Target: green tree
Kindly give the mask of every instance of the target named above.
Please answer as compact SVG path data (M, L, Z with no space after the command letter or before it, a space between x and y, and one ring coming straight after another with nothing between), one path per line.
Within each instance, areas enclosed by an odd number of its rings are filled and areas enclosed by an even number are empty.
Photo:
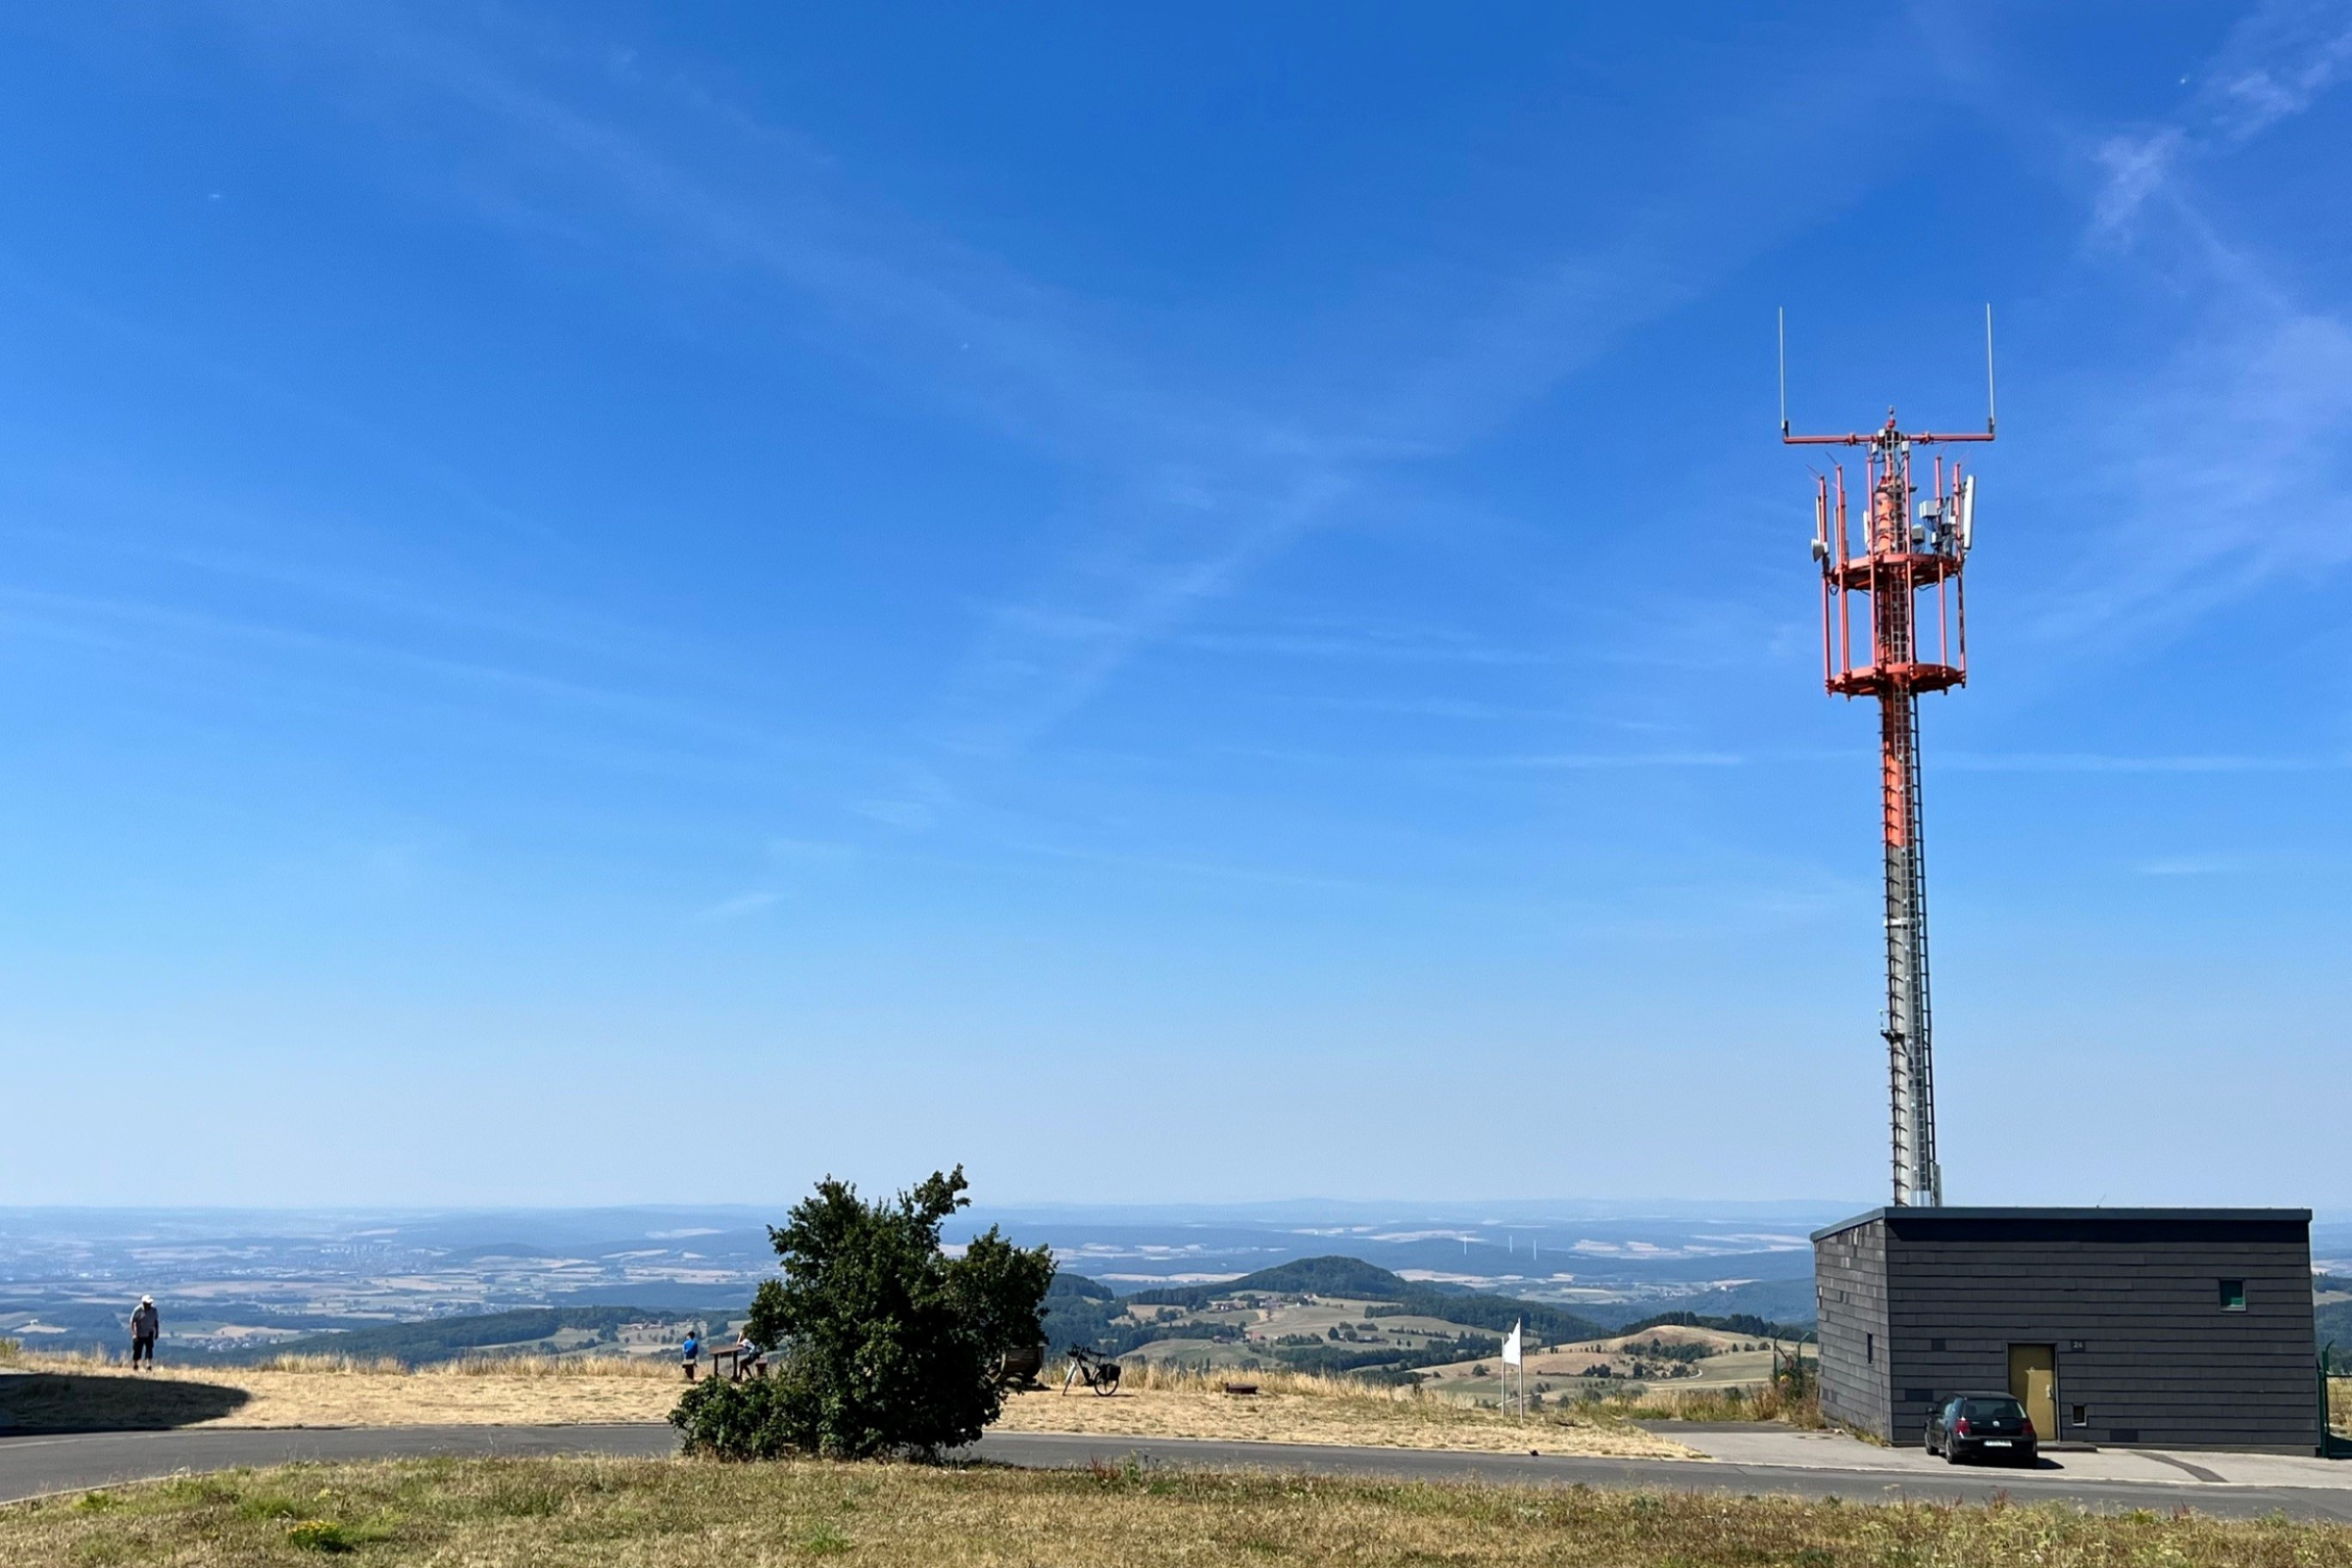
M962 1167L933 1175L890 1201L867 1203L850 1185L827 1178L770 1233L784 1275L759 1287L746 1333L775 1353L770 1377L741 1384L708 1383L689 1389L670 1418L685 1433L687 1449L737 1458L765 1457L795 1450L857 1458L896 1450L931 1455L973 1441L1002 1410L998 1367L1005 1351L1044 1344L1043 1307L1055 1268L1048 1250L1015 1248L993 1227L954 1259L940 1250L941 1222L968 1202Z

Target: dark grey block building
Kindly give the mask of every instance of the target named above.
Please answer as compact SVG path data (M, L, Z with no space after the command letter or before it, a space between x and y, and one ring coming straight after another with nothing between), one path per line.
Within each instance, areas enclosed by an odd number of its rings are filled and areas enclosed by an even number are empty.
M2322 1444L2308 1210L1886 1207L1814 1233L1823 1410L1833 1418L1900 1445L1920 1445L1934 1404L1954 1394L2009 1391L2024 1400L2043 1441L2315 1453Z

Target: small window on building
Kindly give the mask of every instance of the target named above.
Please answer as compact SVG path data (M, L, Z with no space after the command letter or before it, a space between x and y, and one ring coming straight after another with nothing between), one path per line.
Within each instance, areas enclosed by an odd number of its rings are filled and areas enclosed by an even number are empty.
M2072 1424L2079 1428L2086 1425L2086 1406L2082 1404L2074 1404L2072 1408Z
M1875 1364L1875 1334L1865 1334L1865 1354L1866 1364Z
M2241 1279L2224 1279L2219 1282L2219 1296L2220 1305L2224 1310L2242 1311L2246 1309L2245 1282Z

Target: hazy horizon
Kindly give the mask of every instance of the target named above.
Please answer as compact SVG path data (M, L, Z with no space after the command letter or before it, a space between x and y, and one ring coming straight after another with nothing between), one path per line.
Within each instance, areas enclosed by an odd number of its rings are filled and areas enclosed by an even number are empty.
M1416 1216L1503 1227L1541 1221L1661 1219L1844 1217L1885 1205L1886 1199L1846 1200L1639 1200L1519 1199L1497 1200L1288 1198L1245 1200L1095 1202L1049 1200L976 1202L959 1211L950 1227L961 1231L1025 1219L1067 1217L1178 1224L1204 1218L1246 1219L1270 1225L1377 1223ZM291 1204L133 1205L98 1203L0 1204L0 1235L12 1216L69 1218L107 1216L149 1225L242 1217L283 1219L633 1215L732 1216L763 1222L778 1221L802 1193L764 1201L654 1200L572 1204ZM2296 1204L2275 1206L2312 1209L2315 1224L2352 1224L2352 1208L2332 1209ZM883 1189L859 1188L868 1199L888 1196ZM2164 1205L2105 1204L2117 1208Z
M230 1356L306 1334L522 1309L714 1314L738 1313L779 1266L767 1225L784 1217L780 1204L534 1209L150 1210L0 1207L0 1337L50 1348L113 1346L130 1301L152 1293L182 1349ZM951 1250L995 1225L1018 1245L1049 1247L1060 1269L1122 1293L1227 1281L1270 1267L1334 1254L1355 1257L1413 1281L1540 1300L1614 1323L1664 1310L1804 1323L1816 1312L1810 1234L1859 1209L1734 1201L1706 1205L1549 1203L1479 1204L1291 1201L1259 1204L996 1206L961 1211L942 1231ZM2316 1268L2352 1277L2352 1215L2320 1218L2312 1229Z

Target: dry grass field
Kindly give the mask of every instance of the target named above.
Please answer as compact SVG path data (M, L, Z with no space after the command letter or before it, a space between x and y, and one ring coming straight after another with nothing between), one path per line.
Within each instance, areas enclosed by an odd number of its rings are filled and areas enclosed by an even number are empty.
M1694 1451L1601 1412L1565 1413L1555 1406L1531 1412L1525 1419L1406 1389L1385 1389L1345 1380L1283 1372L1235 1373L1231 1381L1254 1384L1259 1392L1247 1397L1225 1394L1221 1374L1205 1378L1153 1366L1132 1372L1117 1395L1103 1398L1086 1391L1032 1393L1008 1398L998 1429L1020 1432L1075 1432L1099 1435L1205 1438L1270 1442L1437 1448L1478 1451L1698 1458Z
M1131 1367L1141 1365L1194 1370L1212 1369L1219 1375L1247 1376L1265 1362L1265 1352L1252 1346L1187 1338L1170 1338L1152 1341L1122 1353L1120 1360Z
M1767 1342L1754 1337L1685 1326L1663 1326L1631 1335L1530 1348L1527 1359L1527 1383L1532 1391L1542 1384L1552 1396L1613 1396L1637 1385L1644 1397L1665 1400L1694 1390L1720 1396L1735 1388L1751 1390L1770 1381L1773 1355ZM1502 1366L1492 1357L1422 1369L1438 1393L1493 1400L1501 1388ZM1673 1361L1645 1352L1652 1345L1701 1347L1711 1352L1696 1360ZM1607 1378L1584 1376L1589 1370L1605 1366Z
M1817 1395L1807 1394L1791 1400L1778 1388L1769 1385L1691 1388L1680 1385L1667 1389L1649 1391L1637 1397L1606 1402L1597 1412L1617 1419L1633 1421L1777 1422L1796 1429L1822 1430L1827 1424L1820 1411Z
M1613 1377L1635 1377L1639 1366L1658 1364L1655 1357L1643 1353L1652 1345L1700 1347L1713 1353L1687 1364L1694 1376L1672 1381L1713 1385L1764 1382L1770 1377L1772 1358L1771 1343L1760 1338L1696 1327L1664 1325L1634 1334L1548 1348L1529 1357L1529 1374L1553 1378L1571 1376L1595 1363L1609 1365Z
M346 1551L361 1563L479 1568L740 1568L832 1559L866 1568L953 1568L1050 1563L1064 1568L1207 1568L1236 1563L1317 1565L1492 1564L1553 1568L1872 1568L2028 1564L2040 1568L2304 1568L2352 1562L2352 1527L2277 1522L2228 1523L2182 1514L2087 1514L2064 1507L1881 1505L1562 1489L1518 1489L1124 1469L1044 1472L812 1462L749 1465L542 1459L405 1462L228 1473L0 1507L0 1563L10 1568L76 1564L210 1568L308 1561Z
M286 1358L253 1367L164 1370L133 1375L117 1362L28 1356L14 1365L32 1376L0 1379L0 1423L24 1429L186 1426L272 1427L580 1423L664 1420L684 1386L673 1365L639 1360L525 1357L484 1359L412 1371L392 1362L355 1362L324 1357ZM1118 1395L1033 1393L1008 1397L1000 1429L1512 1451L1696 1458L1689 1449L1605 1415L1539 1412L1522 1421L1494 1410L1334 1379L1287 1373L1250 1374L1262 1393L1246 1398L1223 1394L1219 1383L1156 1368L1136 1370Z
M2352 1377L2329 1379L2329 1397L2330 1425L2337 1433L2352 1439Z
M31 1429L210 1425L245 1427L364 1426L441 1424L556 1424L663 1420L683 1386L674 1365L619 1358L503 1358L459 1362L410 1372L396 1362L358 1362L330 1357L285 1358L249 1367L172 1368L134 1375L120 1363L72 1357L21 1356L5 1370L28 1375L0 1377L0 1424Z

